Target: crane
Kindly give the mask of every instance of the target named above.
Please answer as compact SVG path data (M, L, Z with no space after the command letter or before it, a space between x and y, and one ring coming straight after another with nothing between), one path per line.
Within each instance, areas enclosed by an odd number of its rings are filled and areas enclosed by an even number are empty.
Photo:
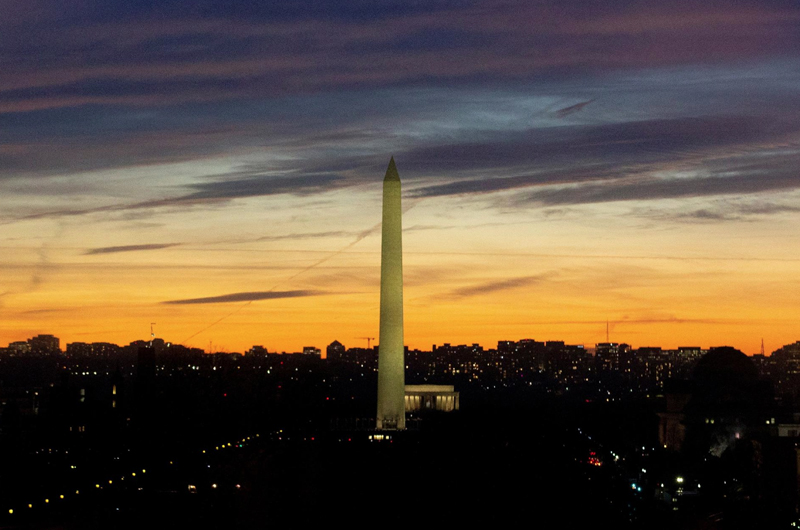
M375 339L374 337L356 337L359 339L366 339L367 341L367 349L370 349L371 343L372 340L376 340Z

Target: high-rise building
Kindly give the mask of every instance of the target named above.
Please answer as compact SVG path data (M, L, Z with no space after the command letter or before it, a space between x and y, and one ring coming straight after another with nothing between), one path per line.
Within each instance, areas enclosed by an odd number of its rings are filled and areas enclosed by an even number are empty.
M8 349L12 354L17 355L29 354L31 351L31 347L29 341L18 341L9 343Z
M268 352L266 348L262 345L255 345L249 349L245 354L246 355L256 355L263 356L267 355Z
M332 360L341 360L344 355L345 349L344 345L337 340L335 340L327 346L326 351L326 357L329 361Z
M401 182L392 156L387 169L383 185L382 238L381 269L380 324L378 372L378 395L376 429L405 429L405 373L403 319L402 233Z
M31 338L27 341L30 345L31 353L38 355L42 355L57 354L61 353L60 348L60 339L51 335L41 335L41 334Z
M620 357L626 352L626 345L621 345L617 343L608 342L606 343L598 343L595 347L595 362L597 370L602 371L620 371L621 361Z
M303 354L305 355L309 355L319 357L321 356L321 351L320 349L313 346L304 346L303 349Z

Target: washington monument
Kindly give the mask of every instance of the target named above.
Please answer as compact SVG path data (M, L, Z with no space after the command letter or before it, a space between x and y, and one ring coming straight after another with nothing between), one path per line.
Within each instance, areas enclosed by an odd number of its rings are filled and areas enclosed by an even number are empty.
M402 238L401 183L393 157L391 157L385 176L383 186L381 277L379 347L378 378L377 429L405 429L405 407L403 311Z

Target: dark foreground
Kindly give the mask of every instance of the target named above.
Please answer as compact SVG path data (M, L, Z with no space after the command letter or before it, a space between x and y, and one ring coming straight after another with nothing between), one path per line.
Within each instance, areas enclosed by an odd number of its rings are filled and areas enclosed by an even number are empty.
M671 476L670 460L632 433L651 432L642 422L652 421L652 412L645 407L595 409L550 401L538 407L487 404L483 409L424 417L417 430L393 434L391 440L370 440L368 431L289 425L199 444L184 440L176 444L155 434L126 447L110 445L81 452L54 451L12 464L6 459L0 527L26 529L142 529L153 528L248 529L340 524L361 528L386 521L414 524L459 526L532 524L540 528L590 528L600 523L614 528L681 529L789 528L787 519L748 499L731 497L726 493L714 496L687 493L666 503L656 480L648 479L647 473Z

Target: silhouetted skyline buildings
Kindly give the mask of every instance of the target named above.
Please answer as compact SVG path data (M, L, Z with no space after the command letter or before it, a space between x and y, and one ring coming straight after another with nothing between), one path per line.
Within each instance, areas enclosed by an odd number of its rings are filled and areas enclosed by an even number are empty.
M432 346L431 350L405 349L405 378L414 383L453 382L472 384L501 382L514 384L546 381L566 388L591 386L599 382L599 389L607 386L644 391L660 389L670 380L686 378L695 365L711 348L688 346L671 349L649 346L635 348L625 343L597 343L593 348L567 344L563 341L538 341L531 339L497 341L497 348L487 348L477 343L456 345L448 343ZM320 348L306 345L299 353L271 352L264 345L257 345L244 352L218 352L211 354L197 348L190 348L155 337L151 350L154 364L156 357L164 370L169 366L178 368L184 364L203 366L213 364L214 359L229 358L234 360L256 358L290 360L294 357L312 359L333 365L351 364L360 367L362 376L377 372L379 344L370 348L348 347L336 340L327 345L324 358ZM38 335L27 340L11 343L5 348L0 348L0 359L48 358L76 362L100 362L108 364L135 365L142 348L150 345L152 341L138 340L123 346L105 342L75 342L67 344L63 352L59 346L60 340L53 335ZM767 355L756 354L750 357L762 377L772 380L778 393L800 393L800 341L784 346Z
M603 342L595 343L594 347L588 347L584 344L568 344L564 341L556 340L541 341L525 338L516 340L498 340L496 348L487 349L484 345L477 343L454 345L450 343L433 344L430 350L411 349L405 345L405 351L424 352L432 352L441 348L458 349L471 348L483 351L495 351L501 353L511 353L545 347L550 348L564 348L568 350L581 350L591 354L612 358L632 352L645 353L678 353L688 356L701 354L716 346L707 347L695 346L682 346L672 349L655 346L642 346L635 348L630 344L623 342ZM0 355L40 355L64 353L68 355L96 356L101 357L115 354L126 348L132 348L151 342L147 340L135 340L124 346L107 342L68 342L62 350L60 338L50 334L40 334L23 341L16 341L8 343L7 347L0 347ZM151 340L157 348L173 348L206 354L223 353L238 355L271 353L284 355L303 354L321 355L321 349L316 346L304 346L296 352L271 350L265 345L255 345L242 352L230 352L226 350L207 351L196 347L189 347L156 337ZM379 347L377 343L368 348L353 347L349 348L338 340L333 340L326 348L326 355L336 355L349 350L367 350L378 351ZM800 352L800 341L779 347L768 355L793 355ZM760 354L755 354L751 357L758 358Z
M426 351L406 350L406 382L421 389L446 385L460 395L458 412L419 409L407 413L412 430L398 432L423 438L440 429L458 434L446 445L464 458L518 463L524 453L534 469L541 469L541 454L560 455L551 480L567 472L572 488L597 484L608 507L629 522L658 518L665 506L671 518L717 509L728 498L755 508L757 515L788 520L797 500L793 446L800 438L800 342L789 344L767 356L747 356L731 348L684 347L672 350L601 342L592 349L559 341L501 340L494 349L476 344L439 344ZM177 482L179 492L211 501L218 490L264 502L251 488L246 468L259 465L260 451L282 456L289 446L303 467L307 443L315 458L323 451L325 464L351 458L354 450L368 467L374 462L373 436L379 347L362 348L331 341L323 358L319 347L307 346L295 354L269 353L262 344L242 353L207 353L156 338L123 345L75 342L47 352L4 348L0 356L0 444L20 462L10 466L13 477L25 476L25 465L37 465L48 479L45 485L29 480L18 491L3 489L10 514L0 513L0 521L50 491L95 489L97 483L121 498L102 491L83 503L136 499L139 486L150 492ZM118 467L148 470L148 480L119 484ZM466 482L472 476L455 464L448 472ZM533 443L543 446L532 453L507 451ZM427 463L409 455L409 469L423 469ZM266 432L264 443L252 447L248 437ZM87 509L72 499L63 505L82 514ZM59 339L51 335L31 341L54 346ZM50 514L35 504L27 518ZM291 515L273 502L273 517ZM470 438L477 434L486 439L479 449ZM398 438L392 447L417 447ZM220 447L237 451L220 460ZM697 512L696 498L706 504Z

